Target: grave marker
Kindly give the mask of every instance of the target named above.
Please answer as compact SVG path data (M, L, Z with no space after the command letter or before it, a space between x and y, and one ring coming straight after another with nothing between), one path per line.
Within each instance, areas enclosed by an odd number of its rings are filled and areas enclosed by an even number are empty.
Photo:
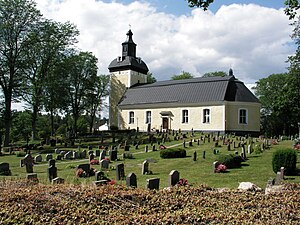
M145 160L142 165L142 173L143 175L148 173L149 171L149 164L147 160Z
M179 181L179 179L180 175L178 171L174 170L172 170L169 175L169 187L175 186Z
M147 181L146 188L150 190L157 189L158 191L159 187L160 178L150 178L152 179L147 179Z
M126 186L129 187L135 187L136 189L137 185L137 178L135 174L134 173L130 173L126 178Z
M123 180L125 176L124 165L122 162L120 165L119 163L116 167L116 180Z

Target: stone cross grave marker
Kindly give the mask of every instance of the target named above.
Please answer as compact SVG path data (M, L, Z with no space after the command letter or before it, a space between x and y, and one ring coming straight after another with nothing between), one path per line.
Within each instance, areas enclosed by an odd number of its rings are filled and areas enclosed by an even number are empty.
M57 167L55 165L55 160L53 159L51 159L48 161L49 165L49 166L47 170L48 174L48 177L50 182L55 178L57 177Z
M24 164L26 168L26 173L33 173L33 166L34 162L33 157L29 154L27 154L22 161L21 165L23 168ZM22 164L23 162L23 166Z
M137 178L135 174L133 173L131 173L127 175L126 180L126 186L129 187L135 187L136 189L137 185Z
M179 179L180 175L178 171L174 170L172 170L169 175L169 187L175 186L179 181Z

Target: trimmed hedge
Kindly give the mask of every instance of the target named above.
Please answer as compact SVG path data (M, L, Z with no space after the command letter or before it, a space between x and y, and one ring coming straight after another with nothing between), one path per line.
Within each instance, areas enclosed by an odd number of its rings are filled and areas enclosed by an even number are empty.
M217 161L222 164L226 166L228 169L233 168L237 168L241 167L241 163L244 162L244 161L241 156L230 154L228 155L219 155L216 160Z
M296 172L297 155L296 151L292 149L280 149L273 153L272 160L272 164L273 170L276 174L279 170L280 172L280 168L283 167L285 168L285 174L288 175L292 175Z
M165 149L160 151L160 157L163 158L182 158L186 157L186 150L182 149Z

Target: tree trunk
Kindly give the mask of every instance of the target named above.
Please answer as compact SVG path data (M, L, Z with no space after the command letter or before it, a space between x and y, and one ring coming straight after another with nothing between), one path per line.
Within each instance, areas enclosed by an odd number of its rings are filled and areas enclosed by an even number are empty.
M54 136L54 120L53 109L50 110L51 125L51 136Z
M5 94L5 110L4 114L5 124L5 131L4 136L5 134L4 141L4 147L8 147L10 143L10 130L12 121L11 108L11 94L7 94L6 96Z
M38 108L37 106L33 106L32 119L32 141L36 140L36 124L37 120Z

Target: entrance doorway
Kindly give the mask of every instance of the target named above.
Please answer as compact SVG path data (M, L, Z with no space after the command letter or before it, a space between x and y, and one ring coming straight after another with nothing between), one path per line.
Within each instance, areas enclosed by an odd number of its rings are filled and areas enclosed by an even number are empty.
M169 118L162 118L162 125L163 127L162 128L166 130L170 129L169 128Z

